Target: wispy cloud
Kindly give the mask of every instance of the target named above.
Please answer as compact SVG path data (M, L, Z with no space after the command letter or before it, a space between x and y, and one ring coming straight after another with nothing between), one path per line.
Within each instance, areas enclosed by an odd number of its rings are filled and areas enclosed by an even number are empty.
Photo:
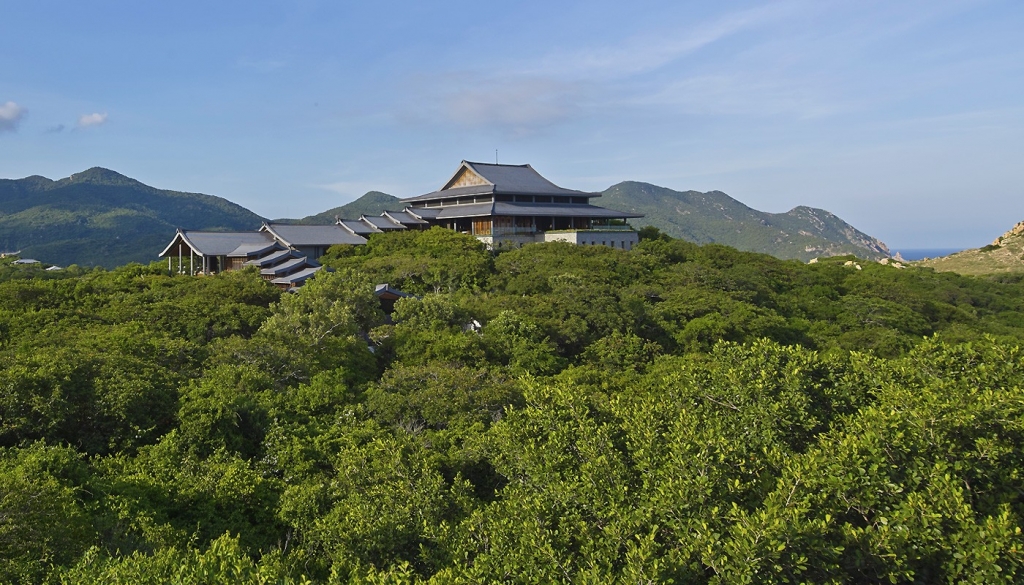
M793 12L798 6L797 1L771 3L765 6L730 13L716 19L684 27L663 30L626 39L616 44L548 55L542 61L542 65L534 73L565 77L620 78L656 70L725 38L778 20Z
M27 114L27 109L12 101L0 104L0 133L7 132L15 132L21 122Z
M698 115L763 116L785 115L800 119L812 119L830 115L854 107L827 95L822 95L821 84L810 84L795 80L748 72L733 72L710 75L693 76L672 82L649 94L637 96L632 100L634 104L644 106L664 106L686 114Z
M681 59L723 39L785 17L801 4L801 0L787 0L747 10L733 12L711 20L674 27L665 25L661 30L581 49L552 52L538 59L500 64L489 64L486 69L454 71L419 81L421 89L415 92L416 100L405 103L397 116L400 120L421 122L441 119L454 125L477 130L493 130L514 138L542 134L551 127L588 114L593 108L619 100L637 87L636 79L669 66Z
M398 106L393 116L400 122L416 126L436 124L441 121L446 125L479 131L491 130L514 138L538 134L578 113L585 99L584 84L543 77L522 76L512 72L496 76L480 71L464 71L410 81L406 86L407 94L416 96L415 100L406 100Z
M489 80L482 83L472 83L444 96L443 105L444 112L449 119L465 127L476 128L491 126L516 136L530 135L565 119L579 106L581 95L579 85L546 78L506 78Z
M108 113L92 113L90 114L85 114L79 117L77 125L78 128L86 128L98 126L105 124L108 119Z
M50 134L55 134L63 132L67 127L63 124L58 124L47 128L43 133Z

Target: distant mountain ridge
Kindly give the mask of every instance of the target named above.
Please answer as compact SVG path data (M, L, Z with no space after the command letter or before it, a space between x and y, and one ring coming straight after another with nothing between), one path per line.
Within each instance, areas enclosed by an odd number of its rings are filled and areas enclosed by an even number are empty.
M646 216L629 222L636 227L652 225L670 236L700 243L720 243L743 250L765 253L781 258L807 260L818 257L852 254L862 258L879 259L890 255L888 247L881 241L862 232L828 211L801 205L785 213L774 214L755 210L722 192L677 191L642 182L627 181L615 185L604 191L596 204L623 211L642 213Z
M346 219L358 219L361 215L376 216L388 210L396 211L405 208L399 198L379 191L370 191L359 198L347 204L313 215L298 219L278 219L274 222L281 223L307 225L327 225L334 224L337 218Z
M75 264L113 267L134 261L146 263L153 260L170 239L177 227L218 230L249 230L259 228L264 218L241 206L216 196L157 189L108 169L95 167L56 181L40 176L32 176L21 179L0 179L0 251L21 251L22 256L62 265Z
M23 256L61 265L76 264L112 267L131 262L151 262L169 241L177 227L200 230L246 231L256 229L265 219L244 207L217 196L158 189L108 169L95 167L56 181L40 176L0 180L0 251L21 251ZM861 232L828 211L802 206L778 215L757 211L721 192L676 191L646 183L630 181L611 186L593 203L614 209L642 213L646 216L630 222L636 227L651 225L671 236L701 243L716 242L745 250L804 260L822 256L853 254L863 258L884 258L890 254L884 243ZM274 220L279 222L312 225L334 223L336 217L347 219L405 208L399 198L373 190L354 201L305 218Z

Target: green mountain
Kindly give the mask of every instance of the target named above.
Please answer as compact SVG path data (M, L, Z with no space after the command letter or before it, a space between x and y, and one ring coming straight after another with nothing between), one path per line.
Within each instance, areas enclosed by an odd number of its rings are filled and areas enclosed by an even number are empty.
M211 230L248 230L258 228L263 218L236 204L216 196L157 189L115 172L98 167L55 181L37 175L15 180L0 180L0 252L21 251L22 256L60 265L74 264L113 267L134 261L146 263L154 259L178 227ZM631 221L637 227L654 226L671 236L699 243L719 242L743 250L767 253L777 257L807 260L815 257L851 254L866 258L888 257L886 244L861 232L827 211L801 206L783 214L765 213L752 209L721 192L677 191L640 182L625 182L610 187L596 203L610 208L643 213L646 217ZM336 217L351 219L404 208L398 198L373 190L351 203L299 219L283 219L278 222L302 224L332 224Z
M780 258L808 260L818 257L852 254L863 258L876 259L890 256L885 243L859 231L835 215L825 210L802 206L780 214L762 212L751 208L719 191L706 192L690 191L681 192L645 183L629 181L617 184L606 190L596 204L619 210L643 213L645 217L629 221L634 227L653 226L670 236L700 243L720 243L748 251L766 253Z
M134 261L146 263L154 259L171 238L176 228L223 230L245 230L258 228L263 219L254 213L221 197L157 189L110 170L96 167L57 181L37 175L15 180L0 179L0 252L21 251L22 256L60 265L74 264L113 267Z
M913 263L919 266L929 267L941 272L955 272L960 274L978 276L1005 273L1024 273L1024 221L1021 221L989 245L978 249L970 249L958 252L945 257L926 259Z
M388 210L395 211L402 210L406 206L400 203L400 199L379 191L370 191L359 198L345 205L333 208L326 211L299 219L279 219L274 221L278 223L284 223L310 225L326 225L335 224L336 218L347 219L356 219L361 215L376 216Z

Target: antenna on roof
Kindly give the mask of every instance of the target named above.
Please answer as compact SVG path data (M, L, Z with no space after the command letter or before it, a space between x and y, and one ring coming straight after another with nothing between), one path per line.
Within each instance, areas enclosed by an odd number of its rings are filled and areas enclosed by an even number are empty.
M497 166L498 162L498 149L495 149L495 163Z

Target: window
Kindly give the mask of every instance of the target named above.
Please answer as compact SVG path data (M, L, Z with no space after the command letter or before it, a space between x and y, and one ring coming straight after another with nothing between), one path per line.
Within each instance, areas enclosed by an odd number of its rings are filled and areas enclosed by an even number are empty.
M473 220L473 234L478 236L485 235L491 235L492 231L490 219L485 219L481 220Z

